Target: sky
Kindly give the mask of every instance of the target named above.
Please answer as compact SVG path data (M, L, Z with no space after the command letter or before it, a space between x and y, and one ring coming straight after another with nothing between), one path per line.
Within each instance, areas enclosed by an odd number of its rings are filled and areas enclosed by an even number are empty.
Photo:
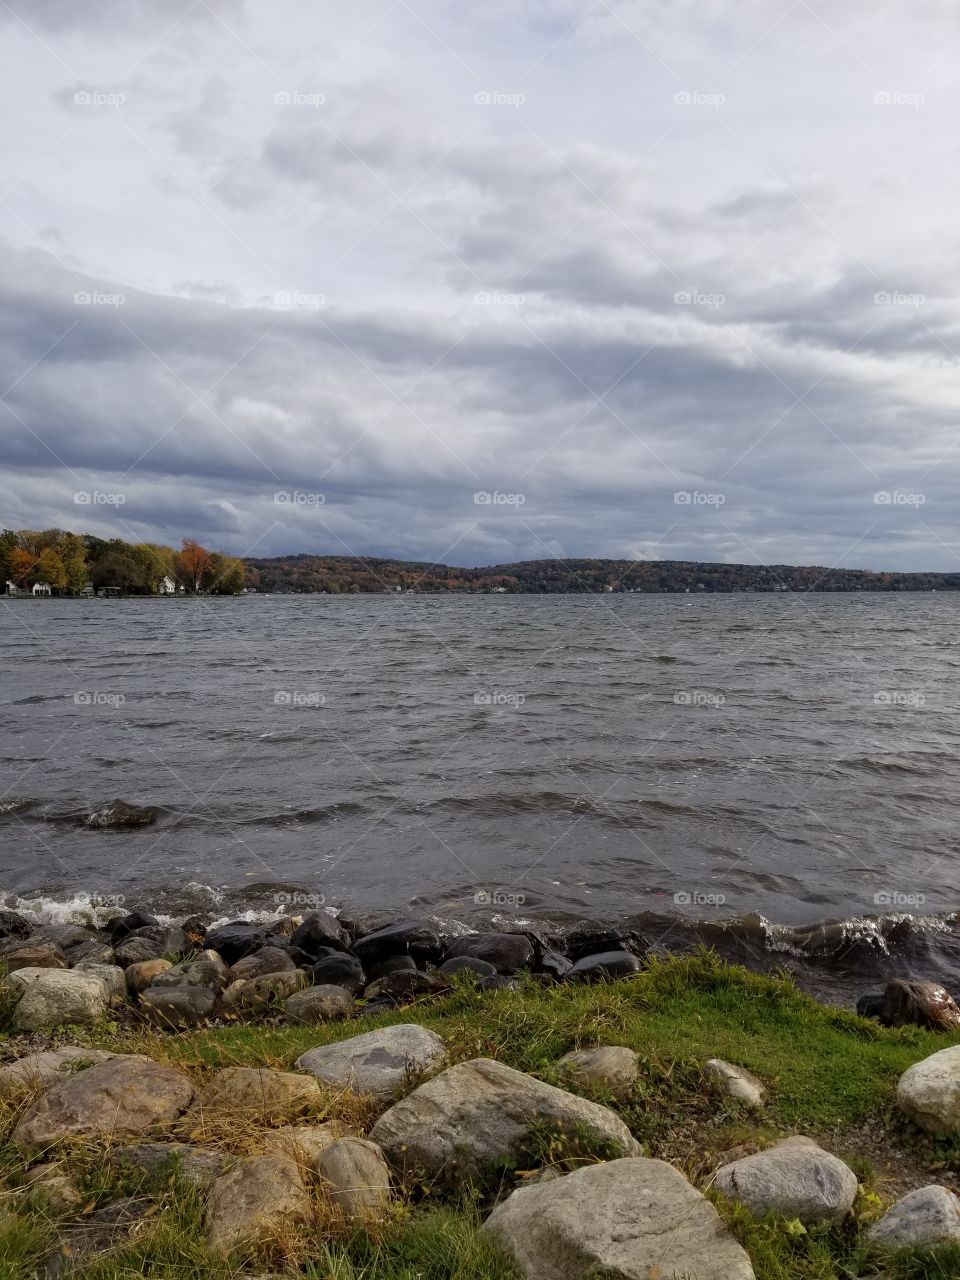
M178 544L186 536L233 555L365 554L469 565L580 555L960 571L957 494L960 477L960 114L960 10L953 0L669 0L492 0L478 7L440 0L0 0L0 523Z

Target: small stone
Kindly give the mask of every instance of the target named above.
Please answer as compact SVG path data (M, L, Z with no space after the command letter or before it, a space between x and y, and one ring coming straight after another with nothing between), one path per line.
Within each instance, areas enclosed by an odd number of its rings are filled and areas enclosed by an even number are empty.
M290 996L287 1000L285 1008L287 1020L294 1023L313 1024L345 1019L352 1017L354 1012L354 1001L348 991L340 985L323 985L309 987Z
M230 978L230 971L219 955L213 951L207 951L189 960L160 971L151 985L158 988L193 987L205 987L217 994L225 988Z
M713 1058L705 1061L705 1072L716 1080L723 1091L730 1097L752 1107L762 1107L766 1093L765 1086L756 1076L744 1068L729 1063L720 1059Z
M277 947L265 947L242 958L229 968L229 981L248 980L277 972L292 970L296 967L287 951Z
M199 1025L212 1014L216 998L214 993L209 987L181 986L166 988L153 986L142 992L140 999L141 1009L149 1020L167 1029L182 1029Z
M792 1137L766 1150L723 1166L715 1175L714 1186L724 1195L745 1205L756 1219L771 1211L790 1219L797 1218L805 1224L842 1220L852 1207L858 1188L857 1177L848 1166L806 1137Z
M344 1137L331 1142L320 1154L318 1168L325 1194L341 1211L350 1222L375 1222L383 1219L391 1199L389 1169L380 1149L374 1142L357 1137Z
M907 1069L898 1082L896 1098L899 1108L921 1128L937 1136L945 1137L960 1132L960 1044L936 1052Z
M26 1202L33 1210L58 1216L80 1209L83 1202L81 1193L60 1162L38 1164L27 1171L25 1176L28 1187Z
M328 1084L381 1098L389 1098L400 1085L446 1061L446 1047L438 1035L416 1024L400 1024L373 1031L342 1041L310 1050L297 1060L296 1066Z
M910 1192L894 1204L883 1217L869 1227L866 1234L869 1242L885 1244L897 1249L915 1246L930 1246L953 1240L960 1240L960 1201L955 1194L940 1185L929 1185Z
M136 996L153 985L153 980L159 975L173 967L171 961L163 958L135 962L127 966L125 970L125 980L128 992L132 996Z
M578 1085L607 1092L620 1099L627 1098L639 1076L639 1057L635 1052L624 1046L601 1046L596 1048L569 1052L559 1060L559 1064Z
M241 1115L255 1120L263 1126L287 1121L303 1113L321 1100L319 1085L312 1076L264 1068L232 1067L219 1070L205 1083L185 1117L186 1124L201 1125L208 1121Z
M308 1227L312 1219L312 1204L297 1161L278 1155L258 1155L242 1160L213 1183L209 1192L205 1226L207 1244L212 1249L224 1252L243 1246L273 1242L299 1227Z
M307 980L301 970L292 969L264 974L231 986L240 986L233 999L234 1007L247 1008L257 1008L270 1005L280 1006L288 997L292 997L303 988Z

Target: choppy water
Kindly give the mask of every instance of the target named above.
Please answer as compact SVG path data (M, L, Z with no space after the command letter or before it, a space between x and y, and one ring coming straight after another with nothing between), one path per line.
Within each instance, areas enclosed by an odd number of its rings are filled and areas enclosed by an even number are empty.
M271 910L282 893L358 908L472 921L497 916L556 922L583 915L638 919L666 945L688 945L694 920L700 934L757 963L802 954L829 962L834 975L909 968L960 981L960 937L950 917L960 906L960 594L520 597L322 596L160 601L2 601L0 620L0 890L40 906L104 895L174 912L216 900L229 913L245 906ZM157 824L134 831L97 831L83 825L83 816L115 797L160 808ZM832 920L846 924L808 936L791 928Z

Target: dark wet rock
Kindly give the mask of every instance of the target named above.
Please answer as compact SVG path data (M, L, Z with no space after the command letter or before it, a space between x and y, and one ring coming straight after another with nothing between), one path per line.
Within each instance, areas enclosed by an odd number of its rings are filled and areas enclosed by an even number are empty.
M69 959L69 952L84 943L92 941L102 941L95 931L78 925L64 924L47 924L37 928L31 936L31 942L49 942L59 947Z
M166 926L160 925L147 926L138 930L131 936L158 942L164 947L164 954L171 956L187 956L192 954L195 949L186 934L179 926L173 925Z
M406 920L394 923L356 940L353 945L353 951L365 967L370 968L395 955L409 955L419 964L440 962L443 952L438 934L431 926L419 921Z
M141 1009L152 1022L169 1029L180 1029L198 1025L206 1020L212 1013L216 999L214 991L207 987L192 986L162 987L153 986L142 992L140 999Z
M11 940L0 947L0 972L11 972L25 968L39 968L62 969L66 968L66 958L61 948L52 942L22 942L18 940Z
M339 953L322 959L315 964L312 971L313 980L316 985L334 985L341 986L355 994L366 985L366 976L359 960L348 953Z
M565 949L567 955L573 962L605 952L623 951L641 955L647 951L647 944L640 934L634 931L619 927L605 925L594 921L585 921L577 924L567 935Z
M142 928L159 925L159 921L153 916L139 911L135 911L111 920L107 928L110 938L115 945L131 934Z
M640 969L640 963L633 954L623 951L609 951L583 957L574 964L567 975L568 980L593 982L605 979L626 977Z
M317 949L322 946L343 949L348 945L349 938L336 919L329 911L321 910L309 914L291 935L291 945L301 950L308 956L316 955Z
M372 967L369 974L370 980L375 980L393 973L402 972L418 971L417 964L410 955L396 955L390 957L383 962Z
M560 981L566 977L572 967L572 962L560 952L551 949L543 952L540 958L538 967L541 972L555 981Z
M307 1024L316 1024L353 1017L354 1011L354 1002L351 993L340 985L316 985L293 994L287 999L285 1009L287 1020L294 1023Z
M131 934L120 942L115 948L115 959L117 964L125 969L134 964L161 959L165 957L165 948L162 942L151 938Z
M193 915L184 920L180 926L186 937L196 949L203 949L206 945L206 935L210 918L202 915Z
M86 820L86 825L98 829L126 829L137 828L153 824L158 816L160 810L151 806L136 806L118 799L103 806L89 815Z
M8 910L0 910L0 939L25 939L29 937L33 929L31 922L18 913Z
M228 965L232 965L242 958L268 946L276 945L276 936L274 924L238 921L229 923L207 933L206 940L206 947L217 951Z
M494 965L485 960L469 955L460 955L448 959L440 966L438 972L442 974L452 975L457 972L469 971L475 974L479 978L486 978L496 976L497 971Z
M386 994L382 994L366 1002L359 1011L361 1016L370 1017L391 1012L401 1006L398 998Z
M68 949L66 954L69 965L76 967L83 963L91 964L111 965L115 963L114 950L109 944L95 940L88 940Z
M242 958L229 968L229 977L231 981L248 980L269 974L294 969L296 966L287 949L269 946Z
M77 1222L65 1225L59 1238L57 1251L44 1260L43 1280L53 1280L73 1270L75 1262L83 1265L114 1248L145 1236L153 1227L153 1215L157 1206L147 1197L129 1197L104 1206Z
M450 989L450 983L439 975L429 974L415 970L400 970L387 974L366 988L365 995L374 999L382 995L388 995L403 1001L444 993Z
M896 979L889 982L882 994L865 996L857 1001L857 1011L861 1016L878 1018L887 1027L917 1025L935 1030L954 1031L960 1030L960 1009L945 988L933 982Z
M447 959L469 956L488 961L500 974L512 974L531 967L535 958L535 947L525 934L516 934L501 932L487 932L463 936L456 939L447 948Z

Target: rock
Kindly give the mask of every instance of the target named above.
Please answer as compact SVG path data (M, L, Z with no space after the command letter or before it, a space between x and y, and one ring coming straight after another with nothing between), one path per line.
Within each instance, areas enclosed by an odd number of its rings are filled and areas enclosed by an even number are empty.
M113 948L107 944L96 940L88 940L74 947L68 948L66 952L68 962L71 967L88 967L94 964L102 966L115 966L115 957Z
M577 1085L607 1092L620 1099L627 1098L639 1076L639 1057L635 1052L624 1046L600 1046L596 1048L569 1052L559 1060L559 1064Z
M349 937L332 914L324 909L309 914L292 934L291 945L302 951L308 956L315 956L319 947L329 947L344 951L349 941Z
M389 1013L399 1007L399 1001L394 997L383 994L363 1004L356 1012L360 1018L375 1017L385 1013Z
M103 979L97 976L74 970L22 969L9 976L8 983L30 974L24 983L23 993L14 1011L13 1022L18 1029L30 1031L70 1024L93 1024L104 1018L109 1005L110 993Z
M421 1074L446 1061L446 1047L438 1035L416 1024L401 1024L376 1030L342 1041L310 1050L297 1060L296 1067L337 1088L352 1088L355 1092L388 1099L398 1087L414 1076Z
M120 799L116 799L90 814L86 820L86 825L98 829L124 829L137 828L153 824L156 820L159 810L151 806L137 806L129 804Z
M385 994L394 997L399 1001L408 1001L422 997L442 994L450 990L450 983L443 978L434 974L428 974L414 969L412 970L401 970L386 974L366 988L364 995L372 999Z
M319 1172L319 1161L322 1154L330 1144L347 1134L347 1129L338 1121L332 1120L322 1124L312 1125L288 1125L265 1132L260 1138L264 1153L286 1155L315 1172Z
M478 983L479 990L486 992L519 989L519 981L514 977L498 973L488 977L481 978Z
M641 966L636 957L630 953L623 951L610 951L587 956L575 962L566 975L568 980L593 982L608 979L626 977L638 971Z
M9 1101L25 1091L51 1086L67 1074L111 1059L118 1056L105 1051L71 1046L34 1053L0 1066L0 1100Z
M104 1206L65 1229L59 1240L58 1252L46 1260L44 1275L50 1280L72 1269L72 1261L92 1259L124 1243L143 1237L152 1229L154 1223L153 1214L156 1207L150 1199L137 1197L123 1199Z
M762 1107L766 1091L765 1087L759 1079L746 1069L729 1063L723 1060L713 1058L706 1061L704 1065L705 1072L716 1080L723 1091L729 1097L753 1107Z
M30 921L18 913L4 909L0 909L0 939L27 939L33 931L33 926Z
M137 911L112 919L107 927L112 942L114 946L138 929L151 926L159 926L159 922L156 917L142 912Z
M140 1002L141 1009L150 1021L168 1029L182 1029L199 1025L211 1015L217 998L209 987L179 986L167 988L152 986L141 993Z
M194 1086L187 1076L174 1068L137 1056L116 1056L83 1070L55 1085L24 1113L12 1136L14 1143L23 1151L42 1148L57 1142L76 1138L137 1137L152 1130L169 1128L194 1097Z
M287 950L272 946L263 948L242 958L229 968L229 981L246 981L272 973L292 970L296 967Z
M314 983L319 986L342 986L354 995L365 986L367 980L362 966L357 958L347 953L342 953L338 955L326 957L315 964L312 973Z
M960 1030L960 1009L945 988L933 982L903 980L897 979L888 983L882 995L864 996L857 1003L857 1011L861 1016L878 1018L885 1026L894 1027L913 1024L937 1030L954 1031Z
M496 976L497 971L495 966L484 959L480 959L474 956L460 955L446 960L439 968L438 973L452 975L457 972L470 971L479 978Z
M66 969L66 958L61 948L54 943L42 942L24 944L18 941L14 941L0 949L0 970L10 972L26 968L37 968Z
M275 935L274 925L237 921L229 923L207 933L206 938L206 948L217 951L229 967L242 958L271 945Z
M206 1188L225 1171L229 1161L224 1153L214 1148L178 1142L155 1142L113 1149L113 1156L117 1161L130 1165L151 1175L172 1172L182 1181L199 1188Z
M391 1201L389 1169L380 1149L374 1142L357 1137L344 1137L331 1142L320 1154L317 1166L325 1196L339 1208L349 1222L369 1222L382 1220Z
M443 952L439 937L434 929L423 922L406 920L394 923L355 940L353 947L354 953L364 967L369 969L394 955L409 955L419 964L440 962Z
M369 1135L394 1163L406 1170L419 1170L436 1177L472 1176L504 1159L519 1156L534 1127L546 1126L587 1136L623 1155L639 1155L640 1147L621 1120L609 1109L547 1084L493 1060L480 1058L452 1066L421 1086L379 1118Z
M594 921L584 921L577 924L567 935L564 948L568 957L575 962L585 958L607 952L620 952L624 951L641 955L647 951L647 944L640 934L631 930L615 926L610 926Z
M910 1192L892 1206L884 1216L867 1229L866 1236L870 1242L883 1244L898 1249L915 1246L929 1246L960 1239L960 1201L955 1194L940 1185L929 1185Z
M134 933L123 939L115 948L115 958L118 965L125 969L134 964L162 959L166 949L163 941L142 936Z
M311 1106L320 1102L322 1096L317 1081L311 1076L265 1068L229 1067L218 1071L204 1084L184 1118L185 1124L193 1127L234 1117L256 1121L262 1127L288 1121L306 1112Z
M528 969L534 961L534 945L526 935L498 932L486 932L459 937L447 947L447 958L470 957L487 961L500 973L513 974L522 969Z
M41 942L53 944L66 953L85 943L98 940L96 933L92 930L82 926L69 924L51 924L43 924L37 928L32 936L31 941L37 943Z
M209 922L209 916L194 914L181 922L180 928L190 943L195 949L200 950L207 946L206 939L207 929Z
M391 955L384 961L373 966L370 971L370 980L374 981L390 974L401 972L419 972L417 965L413 958L409 955Z
M295 993L287 999L285 1009L287 1020L294 1023L315 1024L349 1018L354 1014L354 1002L352 997L344 987L337 985L322 985L310 987Z
M762 1218L769 1210L789 1219L797 1218L805 1224L843 1219L851 1209L857 1192L857 1176L841 1160L823 1150L812 1140L802 1137L791 1137L766 1150L723 1166L715 1175L714 1186L724 1195L745 1205L755 1218Z
M84 960L77 965L75 971L89 974L100 979L107 988L109 1003L115 1007L124 1004L127 992L124 970L115 964L103 964L88 960Z
M144 990L150 987L157 976L173 967L170 961L162 958L136 962L127 966L125 970L125 981L128 993L132 996L138 995Z
M659 1160L631 1158L590 1165L567 1175L520 1188L493 1211L483 1228L515 1261L526 1280L590 1280L601 1275L607 1280L740 1280L755 1280L749 1257L724 1226L714 1207L675 1168Z
M312 1205L299 1166L294 1160L278 1155L259 1155L242 1160L215 1181L210 1188L205 1223L206 1241L211 1249L227 1252L240 1246L274 1242L293 1230L311 1225Z
M217 994L226 987L230 979L230 970L218 954L213 951L207 951L189 960L160 971L151 985L160 988L193 987L205 987Z
M554 950L547 950L542 954L538 967L541 972L556 981L560 981L566 977L572 967L572 962L562 954Z
M35 1211L58 1216L81 1209L83 1200L79 1190L60 1162L38 1164L25 1173L27 1187L26 1204Z
M912 1066L901 1076L896 1093L897 1104L903 1112L921 1128L937 1136L948 1136L960 1131L960 1044L936 1052Z
M249 1009L272 1005L278 1006L301 990L307 981L306 976L301 970L291 969L278 972L265 974L259 977L235 983L224 994L224 1005L228 1005L227 997L230 992L234 992L229 1002L229 1006Z

